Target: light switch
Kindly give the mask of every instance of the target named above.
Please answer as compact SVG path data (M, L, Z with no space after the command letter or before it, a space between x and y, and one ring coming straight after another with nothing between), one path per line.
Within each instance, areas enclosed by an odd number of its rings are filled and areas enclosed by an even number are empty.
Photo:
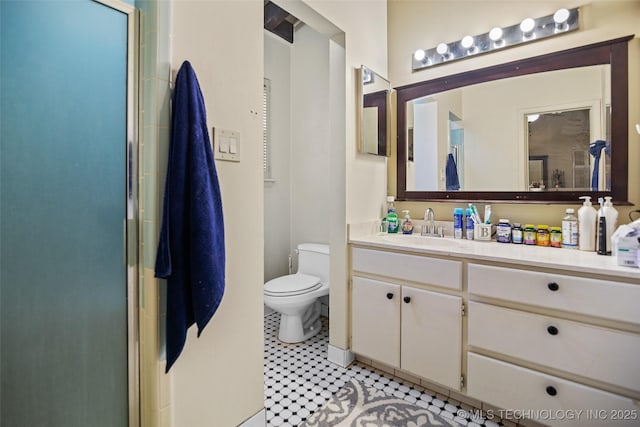
M232 154L237 154L237 141L235 137L230 137L229 140L229 153Z
M240 132L217 128L213 127L213 135L214 159L239 162L240 160Z
M229 151L229 138L222 136L224 137L220 137L220 142L218 146L221 153L228 153Z

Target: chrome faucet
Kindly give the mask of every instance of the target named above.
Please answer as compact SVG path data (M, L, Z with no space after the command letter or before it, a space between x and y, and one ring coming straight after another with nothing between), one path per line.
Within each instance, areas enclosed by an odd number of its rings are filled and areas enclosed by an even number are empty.
M434 212L431 208L427 208L424 215L424 221L428 223L428 225L423 226L421 232L422 235L432 235L436 233L435 218Z

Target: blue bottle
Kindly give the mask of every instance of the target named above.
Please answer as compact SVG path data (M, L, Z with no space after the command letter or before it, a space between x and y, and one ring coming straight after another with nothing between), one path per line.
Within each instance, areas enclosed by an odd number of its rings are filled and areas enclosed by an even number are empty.
M462 239L463 235L463 215L464 211L463 208L454 208L454 238L457 239Z
M466 211L466 239L471 240L475 239L474 238L474 222L472 216L472 212L470 208L467 208Z

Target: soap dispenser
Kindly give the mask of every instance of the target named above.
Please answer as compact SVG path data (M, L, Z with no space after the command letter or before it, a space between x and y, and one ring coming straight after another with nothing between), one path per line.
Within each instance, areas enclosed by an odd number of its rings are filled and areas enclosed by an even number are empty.
M596 239L596 226L597 214L596 210L592 205L590 196L583 196L579 198L584 200L582 207L578 211L578 237L579 249L585 251L595 251L596 247L595 245Z
M410 217L410 211L408 210L403 210L404 218L402 224L402 233L405 234L412 234L413 232L413 223Z

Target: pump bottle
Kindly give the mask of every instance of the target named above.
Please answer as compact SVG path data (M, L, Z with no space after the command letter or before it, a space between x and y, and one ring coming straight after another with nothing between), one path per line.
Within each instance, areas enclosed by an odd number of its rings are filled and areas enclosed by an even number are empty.
M578 211L578 235L579 249L585 251L595 251L596 247L595 245L596 239L596 220L597 214L596 210L592 205L590 196L583 196L579 199L584 199L583 205Z

